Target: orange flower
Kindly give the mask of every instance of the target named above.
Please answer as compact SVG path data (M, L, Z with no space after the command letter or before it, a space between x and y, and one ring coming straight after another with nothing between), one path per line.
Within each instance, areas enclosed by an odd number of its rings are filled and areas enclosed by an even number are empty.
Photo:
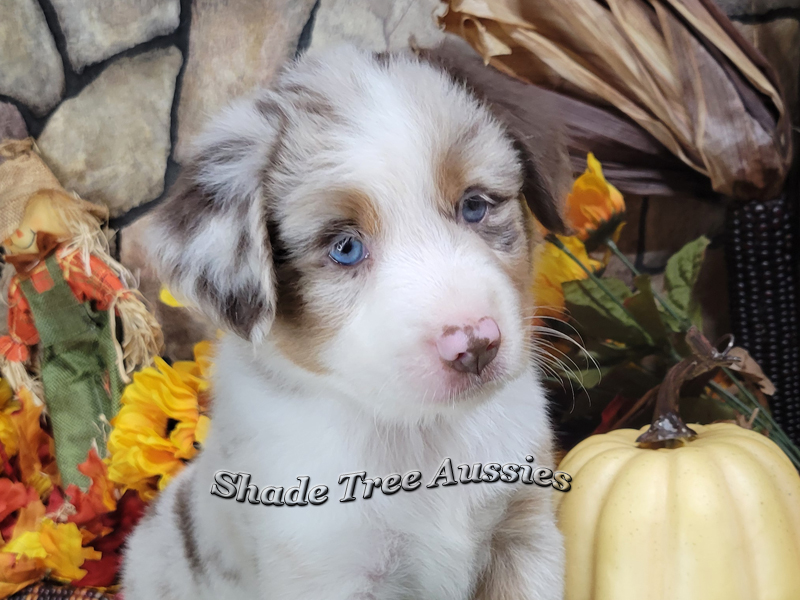
M113 429L108 442L110 455L107 460L109 479L124 489L135 489L144 500L149 500L183 469L185 462L195 456L198 445L204 441L210 421L207 415L208 374L211 367L211 343L203 342L195 346L195 361L176 362L172 367L156 357L156 367L147 368L134 375L134 380L124 391L121 399L122 409L112 421Z
M576 231L578 236L589 248L593 248L600 239L619 235L619 227L625 214L625 203L621 193L604 178L602 167L593 154L589 153L587 159L587 167L585 172L575 180L571 193L567 196L567 218L570 224Z
M562 286L565 282L584 279L588 277L585 271L567 254L552 243L546 241L537 248L534 260L534 280L532 293L537 306L536 316L549 316L563 319L565 300ZM567 249L589 269L594 272L602 266L600 262L590 258L583 243L578 237L557 236Z

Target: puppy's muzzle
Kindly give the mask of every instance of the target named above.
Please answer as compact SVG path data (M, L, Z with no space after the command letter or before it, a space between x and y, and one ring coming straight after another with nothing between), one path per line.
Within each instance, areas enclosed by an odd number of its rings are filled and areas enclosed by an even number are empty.
M490 317L484 317L475 324L465 324L458 326L449 326L444 329L436 344L440 356L443 362L451 368L459 372L480 375L484 368L496 357L501 341L500 329L495 320Z

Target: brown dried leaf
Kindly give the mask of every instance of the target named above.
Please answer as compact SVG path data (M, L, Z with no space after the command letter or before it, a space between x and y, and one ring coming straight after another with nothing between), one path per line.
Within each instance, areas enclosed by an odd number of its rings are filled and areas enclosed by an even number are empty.
M764 373L760 366L749 354L744 348L738 347L734 347L728 352L728 356L735 359L735 362L731 365L730 369L740 373L747 379L751 381L765 394L771 396L775 393L776 389L774 385Z

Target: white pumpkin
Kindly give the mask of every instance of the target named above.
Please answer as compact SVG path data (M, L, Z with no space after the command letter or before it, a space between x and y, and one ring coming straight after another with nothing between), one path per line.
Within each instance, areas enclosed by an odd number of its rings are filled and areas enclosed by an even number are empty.
M800 600L800 477L788 457L774 443L762 435L731 424L690 425L699 435L672 448L640 449L636 441L642 431L627 429L590 437L573 448L558 467L573 476L571 491L558 495L558 516L566 547L566 600Z

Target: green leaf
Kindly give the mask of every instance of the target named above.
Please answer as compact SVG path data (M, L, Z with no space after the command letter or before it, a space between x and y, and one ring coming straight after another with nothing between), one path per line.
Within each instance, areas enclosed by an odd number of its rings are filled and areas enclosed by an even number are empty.
M673 308L682 319L682 320L675 319L671 314L660 307L662 317L666 327L671 333L676 334L682 339L689 328L685 326L688 324L689 318L685 313L686 312L673 306ZM671 300L667 299L668 303Z
M705 236L701 237L687 244L668 260L665 275L665 288L667 299L681 318L698 326L702 326L700 307L693 293L694 287L697 281L709 241ZM673 319L668 319L668 325L675 331L676 324Z
M611 339L632 346L653 343L633 317L616 303L592 280L586 279L563 283L563 287L567 308L578 329L587 336L602 339ZM621 302L630 297L632 293L622 281L614 278L603 278L603 282L612 294Z
M604 340L590 339L585 340L587 350L593 359L602 365L615 365L630 359L629 358L631 351L627 346L609 343Z
M668 333L660 311L652 291L651 281L649 275L639 275L633 279L638 292L625 301L625 305L637 321L652 338L655 343L663 344L668 342Z
M611 370L611 367L606 367L602 368L596 368L582 369L575 371L570 371L563 373L564 377L581 387L588 390L594 387L600 383L604 375Z

